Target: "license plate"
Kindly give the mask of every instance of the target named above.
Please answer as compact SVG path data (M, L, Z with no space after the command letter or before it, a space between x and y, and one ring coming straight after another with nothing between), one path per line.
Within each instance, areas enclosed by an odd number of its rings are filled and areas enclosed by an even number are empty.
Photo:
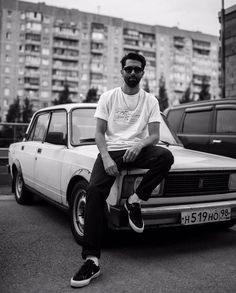
M203 209L198 209L181 213L181 224L186 225L190 225L208 223L215 222L226 221L231 219L231 208L226 207L228 208L223 208Z

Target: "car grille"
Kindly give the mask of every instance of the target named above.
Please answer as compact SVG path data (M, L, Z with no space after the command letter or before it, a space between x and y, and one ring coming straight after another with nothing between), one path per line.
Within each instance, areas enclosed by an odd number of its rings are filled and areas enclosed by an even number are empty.
M217 193L228 192L228 188L229 174L224 172L210 173L212 172L204 173L200 173L195 172L191 173L169 173L165 180L164 189L163 195L167 197L182 196L200 195L204 195L213 193L215 194Z

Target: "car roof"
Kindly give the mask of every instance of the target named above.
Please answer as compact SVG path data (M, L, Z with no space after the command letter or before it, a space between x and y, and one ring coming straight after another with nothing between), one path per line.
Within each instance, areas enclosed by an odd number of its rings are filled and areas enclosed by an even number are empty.
M224 104L236 104L236 99L234 98L227 98L223 99L211 100L197 101L191 102L178 105L173 106L169 108L168 107L168 112L169 110L178 109L192 107L205 106L209 105Z
M41 109L37 111L37 113L42 112L53 110L62 109L66 110L68 112L75 108L95 108L97 107L97 103L66 103L68 104L63 104L52 106L46 107Z

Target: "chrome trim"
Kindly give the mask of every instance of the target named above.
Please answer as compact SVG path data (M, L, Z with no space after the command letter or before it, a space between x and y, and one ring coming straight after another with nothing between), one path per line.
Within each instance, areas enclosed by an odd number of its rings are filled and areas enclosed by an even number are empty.
M210 203L191 204L185 205L178 205L153 207L149 207L141 208L142 214L145 215L158 214L175 213L179 213L185 211L189 211L195 209L210 208L227 207L236 208L236 200L232 200L234 201L225 201Z

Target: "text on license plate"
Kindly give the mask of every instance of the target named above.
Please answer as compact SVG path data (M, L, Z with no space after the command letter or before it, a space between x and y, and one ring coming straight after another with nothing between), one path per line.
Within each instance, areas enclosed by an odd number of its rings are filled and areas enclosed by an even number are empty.
M190 211L182 212L181 215L181 224L186 225L190 225L215 222L230 220L231 218L231 208L226 207L228 208L222 208L202 209L198 209Z

